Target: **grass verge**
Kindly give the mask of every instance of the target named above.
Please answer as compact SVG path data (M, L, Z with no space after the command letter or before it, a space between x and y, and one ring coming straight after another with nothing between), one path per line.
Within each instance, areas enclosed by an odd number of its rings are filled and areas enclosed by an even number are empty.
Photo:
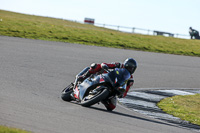
M1 126L0 124L0 133L32 133L24 130L23 130L15 128L5 127L7 126Z
M124 33L104 28L97 27L92 25L82 24L65 20L46 17L43 17L31 15L27 15L8 11L0 10L0 26L0 35L10 36L17 37L35 39L66 42L100 46L120 48L127 49L131 49L145 51L165 53L174 54L194 56L200 56L200 40L195 40L181 39L169 37L159 36L154 36L135 34Z
M183 120L189 121L190 122L194 124L196 124L200 126L200 94L194 94L196 95L191 95L179 96L169 97L160 101L157 105L164 111L167 113L180 118Z

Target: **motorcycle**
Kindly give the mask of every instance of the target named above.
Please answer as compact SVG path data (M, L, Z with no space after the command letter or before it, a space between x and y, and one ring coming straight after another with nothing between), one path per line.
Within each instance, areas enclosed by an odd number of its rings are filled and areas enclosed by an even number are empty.
M79 104L85 107L88 107L100 102L104 100L104 101L109 99L110 98L116 96L121 97L124 92L125 92L126 88L126 81L130 78L130 74L129 73L125 68L115 68L115 69L111 71L105 66L103 66L102 69L108 73L94 74L92 75L86 79L82 82L77 81L77 77L74 83L72 83L63 90L61 96L62 100L70 102L71 100L75 101Z

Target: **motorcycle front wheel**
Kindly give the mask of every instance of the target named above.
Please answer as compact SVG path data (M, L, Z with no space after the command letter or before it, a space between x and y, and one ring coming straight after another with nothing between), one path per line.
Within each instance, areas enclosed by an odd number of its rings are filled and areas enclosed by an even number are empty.
M85 106L83 107L88 107L97 103L101 101L102 100L106 99L108 97L109 93L110 92L106 89L105 89L101 91L100 91L95 94L90 94L90 92L87 96L86 95L80 103L80 105Z
M67 101L71 101L72 100L71 95L71 94L73 91L73 84L71 84L65 88L62 92L61 96L62 100Z

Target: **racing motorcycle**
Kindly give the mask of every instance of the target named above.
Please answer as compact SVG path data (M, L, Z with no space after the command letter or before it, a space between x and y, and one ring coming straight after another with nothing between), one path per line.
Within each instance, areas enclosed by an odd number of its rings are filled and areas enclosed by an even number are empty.
M67 101L75 101L79 104L85 107L88 107L100 102L104 100L106 100L114 96L116 96L121 97L125 91L126 89L126 82L130 77L130 75L128 71L124 68L115 68L114 70L110 71L106 65L101 67L104 68L102 69L108 73L94 74L92 75L86 79L82 82L77 81L77 77L74 83L72 83L63 90L61 96L62 100Z

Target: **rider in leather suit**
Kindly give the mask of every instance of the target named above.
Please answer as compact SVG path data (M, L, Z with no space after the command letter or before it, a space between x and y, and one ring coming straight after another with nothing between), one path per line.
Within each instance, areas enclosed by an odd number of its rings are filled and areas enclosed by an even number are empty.
M121 94L120 97L121 98L125 97L130 88L133 84L134 82L133 75L132 75L135 71L137 67L137 65L136 61L132 58L129 58L125 60L123 64L117 62L111 63L106 63L98 64L94 63L89 67L87 67L83 70L76 76L77 80L77 81L81 81L81 82L83 81L92 74L101 73L105 72L104 71L102 68L102 64L107 65L109 69L121 68L125 68L130 72L131 76L129 80L128 80L126 85L127 87L126 86L126 91ZM106 106L104 107L108 108L106 109L111 111L111 110L115 109L117 101L116 97L111 97L111 98L101 102Z

